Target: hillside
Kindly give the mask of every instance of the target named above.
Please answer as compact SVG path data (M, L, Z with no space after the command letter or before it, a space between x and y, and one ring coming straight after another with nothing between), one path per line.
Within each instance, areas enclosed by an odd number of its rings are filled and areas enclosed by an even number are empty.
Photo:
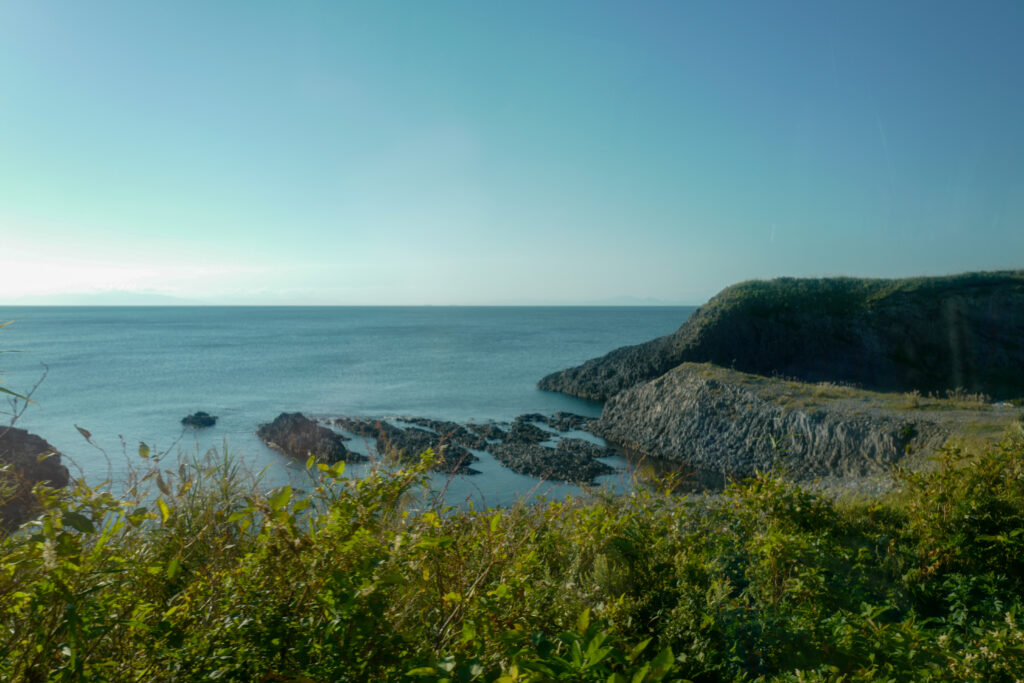
M749 373L790 377L809 382L827 381L854 384L871 390L939 392L960 388L1002 399L1024 395L1024 270L903 279L866 279L844 278L806 279L782 278L769 281L749 281L728 287L695 312L675 333L635 346L621 348L578 366L543 377L537 387L594 400L605 400L626 389L662 375L684 362L708 362Z

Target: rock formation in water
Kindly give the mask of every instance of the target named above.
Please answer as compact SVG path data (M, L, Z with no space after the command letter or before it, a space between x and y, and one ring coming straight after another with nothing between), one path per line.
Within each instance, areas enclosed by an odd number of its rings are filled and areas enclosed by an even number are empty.
M350 451L343 445L344 437L306 417L300 413L282 413L270 423L260 425L256 434L268 447L305 462L312 455L318 462L330 464L340 461L358 461L365 460L365 456Z
M206 428L214 426L218 418L204 411L198 411L183 418L180 423L184 426L195 428Z
M684 362L705 362L760 375L790 377L810 382L833 381L884 391L942 391L960 388L1000 398L1024 396L1024 270L896 280L843 278L752 281L728 287L695 312L675 333L636 346L624 347L576 367L551 374L539 381L538 388L603 401L626 389L660 376Z
M453 441L451 434L457 433L476 442L480 438L460 428L458 424L424 418L409 418L402 420L414 424L431 424L442 429L443 433L417 427L401 428L386 421L342 417L334 420L334 424L345 430L368 439L373 439L378 453L407 464L417 462L420 456L429 449L439 457L433 467L435 471L451 474L475 474L479 472L468 465L479 459L464 447Z
M592 483L597 476L614 473L613 468L589 456L565 449L555 449L525 442L492 444L487 448L501 464L517 473L536 477L547 480L555 480L586 484Z
M62 455L50 444L40 437L18 428L3 426L0 430L0 497L0 530L10 531L29 519L39 506L32 492L34 486L41 483L55 488L66 487L70 480L68 470L62 463Z

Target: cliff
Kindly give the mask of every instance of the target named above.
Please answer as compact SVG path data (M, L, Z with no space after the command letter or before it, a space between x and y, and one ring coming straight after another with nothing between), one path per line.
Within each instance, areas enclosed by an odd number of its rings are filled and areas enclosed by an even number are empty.
M879 473L909 453L928 454L956 434L969 434L979 438L997 438L1021 413L1010 405L994 406L971 397L936 399L913 394L884 394L832 384L813 384L762 377L705 364L685 363L656 379L621 392L608 401L600 419L590 424L590 430L638 454L683 463L702 475L717 474L721 477L744 477L779 467L797 481L831 476L857 478Z
M871 390L936 392L960 388L1000 398L1024 396L1024 270L909 279L782 279L744 282L727 288L697 310L675 333L635 346L621 348L599 358L543 378L537 387L594 400L606 400L622 391L663 375L683 362L709 362L749 373L790 377L809 382L828 381L855 384Z
M36 484L45 484L55 488L66 487L69 482L69 472L61 462L62 456L53 446L40 437L21 429L8 426L0 428L0 531L11 531L32 517L39 507L32 491Z

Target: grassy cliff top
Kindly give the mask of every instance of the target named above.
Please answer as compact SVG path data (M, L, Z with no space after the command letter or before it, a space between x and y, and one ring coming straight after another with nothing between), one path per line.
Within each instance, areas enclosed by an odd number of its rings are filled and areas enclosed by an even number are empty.
M798 306L813 306L819 310L838 314L871 307L901 297L933 297L961 293L968 296L986 294L994 288L1010 288L1024 291L1024 270L975 272L941 276L886 279L842 277L822 278L799 278L785 277L768 280L749 280L727 287L709 301L706 307L727 310L739 307L749 311L770 310Z

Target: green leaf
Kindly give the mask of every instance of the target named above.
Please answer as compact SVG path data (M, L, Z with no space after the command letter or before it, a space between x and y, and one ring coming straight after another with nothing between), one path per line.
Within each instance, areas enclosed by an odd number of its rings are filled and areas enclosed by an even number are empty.
M312 469L316 461L316 457L311 454L307 459L305 465L305 469Z
M236 522L246 517L252 513L254 509L252 507L248 507L237 511L228 516L228 522L231 523Z
M95 527L91 519L75 511L65 511L62 516L62 520L64 525L72 528L82 533L95 533Z
M138 450L139 456L144 459L148 458L151 452L149 446L143 442L140 442Z
M655 658L650 664L651 670L647 680L652 681L659 681L669 673L674 663L674 656L670 647L666 646Z
M180 559L178 556L174 556L169 562L166 569L166 575L168 579L172 579L179 573L180 567Z
M30 400L26 397L13 391L7 389L3 387L0 387L0 393L7 395L13 396L14 397L26 401Z
M434 667L418 667L405 672L405 676L414 676L419 677L432 676L436 675L437 671Z
M164 480L161 473L158 470L156 477L157 484L158 488L164 495L169 496L171 495L170 489Z
M268 499L268 503L273 511L278 511L285 507L288 503L292 494L292 490L290 486L282 486L273 494Z
M162 499L163 498L158 498L156 502L158 507L160 511L162 523L166 523L170 516L170 510L168 506Z
M92 434L87 430L77 425L74 425L78 431L87 441L91 442Z
M643 651L651 641L651 638L647 638L632 648L626 658L627 662L633 662Z
M585 634L590 625L590 609L586 608L579 616L577 620L577 632L581 635Z

